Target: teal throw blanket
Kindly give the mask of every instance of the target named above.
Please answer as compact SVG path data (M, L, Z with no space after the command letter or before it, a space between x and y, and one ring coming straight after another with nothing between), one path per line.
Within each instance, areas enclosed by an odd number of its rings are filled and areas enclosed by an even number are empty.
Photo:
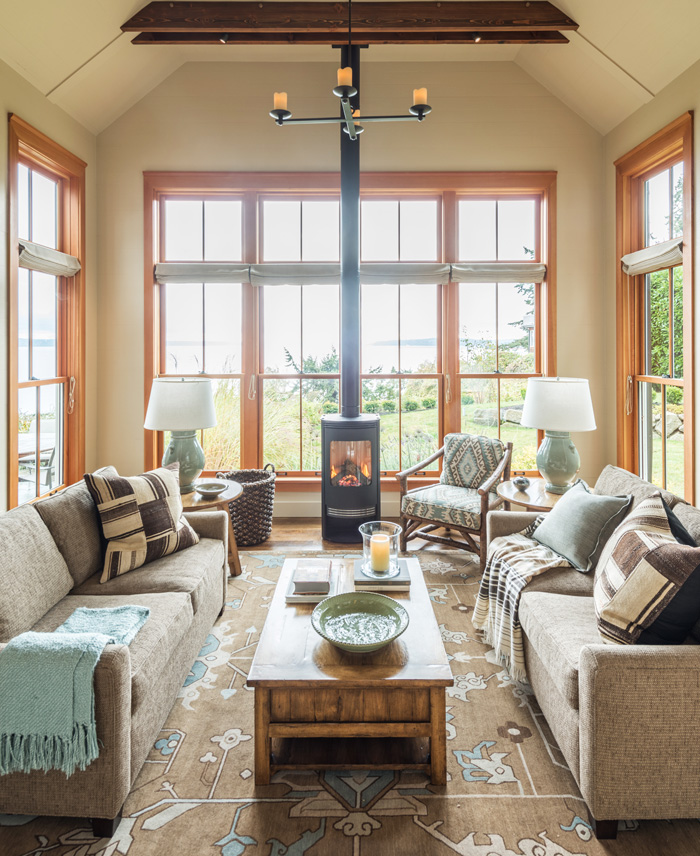
M99 754L95 720L93 674L104 647L108 644L130 644L151 613L146 606L127 606L93 609L80 607L59 627L51 633L26 632L12 639L0 653L0 774L57 769L69 776L77 769L84 770Z

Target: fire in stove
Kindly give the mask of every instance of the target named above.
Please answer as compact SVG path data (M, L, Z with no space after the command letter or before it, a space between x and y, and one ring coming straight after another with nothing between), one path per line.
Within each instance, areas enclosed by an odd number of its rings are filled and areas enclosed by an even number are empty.
M331 460L330 477L331 485L341 487L359 487L371 484L371 444L367 441L332 441L331 446Z

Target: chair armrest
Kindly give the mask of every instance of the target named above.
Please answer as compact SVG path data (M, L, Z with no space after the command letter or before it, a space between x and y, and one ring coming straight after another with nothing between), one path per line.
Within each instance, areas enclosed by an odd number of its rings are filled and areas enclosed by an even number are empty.
M209 538L224 541L225 555L228 551L228 543L229 523L227 511L219 510L213 511L185 512L185 517L196 533L202 538Z
M539 514L535 512L520 512L498 511L490 511L487 516L487 543L490 543L495 538L503 536L510 535L520 532L536 520Z
M411 467L396 474L396 479L398 480L401 487L401 494L403 495L407 489L407 481L408 477L426 468L426 466L444 455L444 446L427 459Z
M696 817L700 808L700 792L697 787L700 776L700 744L697 740L697 721L700 708L700 645L663 646L590 644L581 649L579 670L580 788L592 814L599 819Z

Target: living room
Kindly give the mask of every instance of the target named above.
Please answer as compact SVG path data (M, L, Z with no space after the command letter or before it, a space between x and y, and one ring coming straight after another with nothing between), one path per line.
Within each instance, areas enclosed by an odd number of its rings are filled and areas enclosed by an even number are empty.
M55 852L148 853L179 844L184 852L245 853L413 852L582 853L695 852L700 833L660 797L665 812L601 816L621 823L616 841L596 836L577 778L537 704L485 652L470 619L482 569L473 553L415 539L406 546L423 571L453 672L463 678L448 693L448 785L432 785L423 770L348 776L280 770L270 785L255 784L253 689L245 679L284 556L350 554L362 547L322 541L320 421L343 396L339 286L318 285L254 284L274 263L338 265L341 242L314 253L312 237L341 220L339 130L329 124L278 127L269 115L274 93L284 90L293 117L336 116L339 52L327 44L183 44L135 44L122 26L145 5L119 2L99 9L72 1L56 7L6 6L0 49L0 105L16 122L1 139L3 286L9 343L22 340L17 239L43 240L20 233L18 166L47 170L26 154L45 138L75 159L62 165L82 172L84 231L58 247L81 262L61 344L63 365L53 410L37 405L33 436L62 436L63 469L22 447L22 396L41 387L10 346L3 358L1 507L8 510L109 466L128 478L160 467L168 437L143 428L155 376L213 375L217 426L204 429L205 475L275 465L276 471L272 536L253 550L239 544L241 575L229 577L224 609L193 672L140 769L111 842L94 836L86 814L9 809L0 797L0 851L25 854L50 844ZM449 433L473 433L514 442L510 470L538 479L535 457L544 426L489 419L488 411L522 411L531 376L587 379L596 429L574 432L582 479L593 489L607 465L621 466L694 504L692 250L694 119L700 88L699 11L679 1L672 29L667 9L621 0L608 4L570 0L553 5L578 26L563 31L569 43L495 43L487 39L440 44L373 44L361 53L362 116L408 114L413 90L425 86L432 111L422 122L367 122L361 137L361 216L383 222L383 245L360 263L448 267L447 281L360 286L368 294L361 319L360 396L363 412L378 414L382 441L381 519L399 522L402 495L395 474L431 456ZM668 227L678 200L667 203L665 240L683 235L684 305L668 324L675 367L641 370L629 339L641 312L619 258L631 250L627 181L654 174L656 161L669 171L668 188L683 190L680 230ZM200 261L247 269L226 296L201 288L194 299L182 297L182 282L158 280L154 265ZM201 248L209 237L205 201L227 202L238 237L219 257L177 250L194 232L183 202L199 204ZM493 320L458 269L490 258L546 267L540 281L489 282ZM681 397L663 396L664 416L675 415L690 431L658 432L646 461L638 446L643 390L681 390ZM532 336L516 369L497 365L481 347L493 328L504 344ZM190 329L207 323L220 340L230 332L230 349L212 370L206 330L195 347ZM479 252L469 240L507 241L506 221L512 210L511 227L520 255ZM689 781L699 763L659 747ZM437 480L439 464L409 479L409 489ZM297 211L275 225L274 202L295 203ZM201 523L203 540L216 537L216 523ZM411 229L409 213L416 202L427 203ZM287 253L283 241L293 232L300 251ZM328 330L316 322L330 304ZM167 317L165 294L180 308ZM503 362L513 349L495 347ZM370 290L387 289L381 301Z

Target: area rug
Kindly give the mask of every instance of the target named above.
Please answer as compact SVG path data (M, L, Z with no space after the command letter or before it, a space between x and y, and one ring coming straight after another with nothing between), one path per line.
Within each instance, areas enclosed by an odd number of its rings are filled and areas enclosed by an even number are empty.
M447 691L448 787L433 787L421 772L279 772L269 786L255 787L253 772L253 691L246 687L246 678L284 556L273 552L242 553L243 575L230 580L226 608L204 645L125 805L124 818L111 842L95 840L82 820L0 816L0 855L5 856L118 856L205 856L449 856L597 856L601 854L695 856L700 850L700 825L697 821L647 822L624 821L616 842L597 842L588 826L583 800L532 694L509 677L486 646L477 641L470 619L479 579L478 564L465 552L430 550L419 556L454 675L454 686Z

